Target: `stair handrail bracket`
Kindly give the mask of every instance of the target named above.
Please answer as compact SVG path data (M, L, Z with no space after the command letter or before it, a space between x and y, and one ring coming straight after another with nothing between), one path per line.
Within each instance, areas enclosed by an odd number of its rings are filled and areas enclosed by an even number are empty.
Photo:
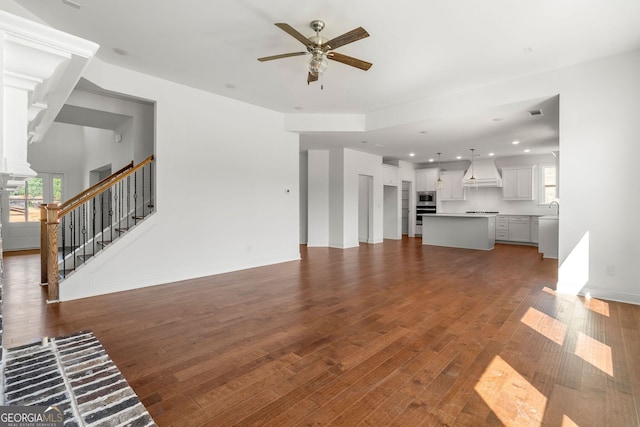
M41 283L48 286L48 303L59 302L59 282L86 262L90 258L151 213L155 206L153 186L153 154L136 166L133 161L103 180L83 191L61 204L40 204Z

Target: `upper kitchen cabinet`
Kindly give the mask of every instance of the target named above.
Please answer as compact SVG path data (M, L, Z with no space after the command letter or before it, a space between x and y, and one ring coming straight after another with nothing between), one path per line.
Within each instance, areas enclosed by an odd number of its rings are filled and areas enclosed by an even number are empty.
M503 195L503 199L508 200L533 200L534 193L533 189L534 181L534 166L529 166L525 167L502 167Z
M437 188L438 170L437 168L431 168L427 169L420 169L416 170L416 191L436 191Z
M439 195L440 200L448 201L465 200L464 188L462 182L465 171L444 171L439 174L442 181L442 186Z
M398 186L399 184L399 167L391 165L383 164L383 185Z

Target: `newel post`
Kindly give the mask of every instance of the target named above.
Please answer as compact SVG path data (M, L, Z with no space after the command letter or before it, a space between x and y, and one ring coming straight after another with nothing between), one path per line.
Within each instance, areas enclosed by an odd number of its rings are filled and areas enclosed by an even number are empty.
M46 207L46 232L47 246L43 249L47 252L46 259L47 257L48 295L48 302L57 302L59 299L59 291L58 286L59 282L58 263L58 204L48 204Z

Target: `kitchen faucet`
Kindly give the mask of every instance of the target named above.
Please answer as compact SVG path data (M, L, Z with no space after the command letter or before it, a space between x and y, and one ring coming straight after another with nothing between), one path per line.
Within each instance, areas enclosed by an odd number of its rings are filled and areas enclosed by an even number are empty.
M550 202L549 204L549 208L550 208L555 204L557 208L557 215L559 215L559 204L558 202L554 200L555 201Z

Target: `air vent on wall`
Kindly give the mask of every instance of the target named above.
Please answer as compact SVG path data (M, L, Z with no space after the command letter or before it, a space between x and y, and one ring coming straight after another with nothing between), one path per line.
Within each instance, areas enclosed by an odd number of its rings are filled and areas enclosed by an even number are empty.
M542 116L543 114L541 110L539 109L535 110L529 111L530 116L533 117L538 116Z

